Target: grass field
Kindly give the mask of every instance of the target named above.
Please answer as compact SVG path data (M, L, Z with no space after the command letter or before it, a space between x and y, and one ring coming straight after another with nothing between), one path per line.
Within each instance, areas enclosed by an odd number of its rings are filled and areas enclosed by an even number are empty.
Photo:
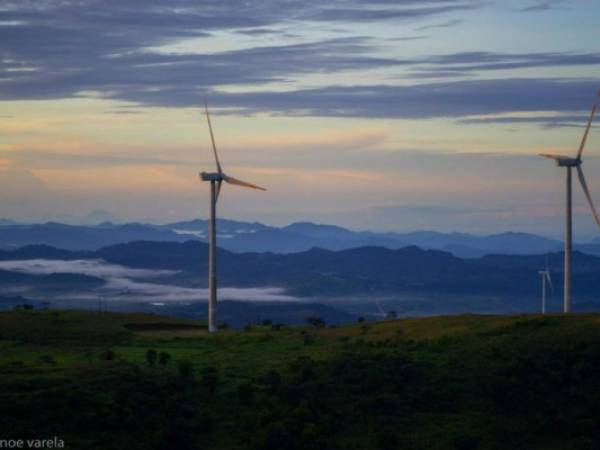
M408 319L334 327L289 327L257 326L244 330L224 330L209 336L200 322L149 315L69 311L21 311L0 312L0 439L59 436L71 449L194 449L198 448L303 449L600 449L600 315L538 316L457 316Z

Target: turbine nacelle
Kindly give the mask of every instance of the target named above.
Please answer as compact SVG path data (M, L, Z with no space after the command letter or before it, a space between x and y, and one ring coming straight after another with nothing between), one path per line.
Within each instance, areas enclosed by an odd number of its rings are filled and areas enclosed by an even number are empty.
M202 181L223 181L225 177L226 176L222 173L216 172L209 173L211 172L201 172L200 171L199 176Z
M540 156L550 159L554 160L558 167L576 167L582 165L582 160L578 158L575 158L567 156L560 155L546 154L540 154Z

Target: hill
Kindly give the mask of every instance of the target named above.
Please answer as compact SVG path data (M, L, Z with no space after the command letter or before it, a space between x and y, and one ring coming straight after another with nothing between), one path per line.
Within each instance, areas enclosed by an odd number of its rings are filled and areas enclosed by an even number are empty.
M0 313L0 426L3 440L55 436L72 449L281 449L447 449L452 450L524 448L531 449L595 449L600 442L597 423L600 418L600 315L542 316L462 316L399 320L330 328L257 326L243 331L227 331L208 336L203 324L193 321L137 314L97 314L72 311L17 311Z
M546 255L489 255L479 258L461 259L447 252L427 250L412 246L394 250L380 247L365 247L336 251L315 248L304 252L288 254L260 253L233 253L222 249L218 251L220 285L243 287L278 286L286 289L292 295L305 297L380 294L407 292L445 292L449 294L484 294L497 293L530 294L539 292L539 277L537 272L546 264ZM207 245L198 241L189 241L184 243L141 241L105 247L96 251L72 252L44 246L25 247L12 251L0 251L0 268L3 260L54 259L61 260L96 259L133 268L178 271L172 278L178 283L204 286L207 267ZM593 295L600 290L600 258L576 252L573 257L575 295ZM547 254L549 267L556 280L560 279L563 261L562 253ZM560 283L556 283L556 294L560 294Z
M396 249L408 246L418 246L424 249L447 251L461 258L475 258L490 254L539 254L560 251L562 246L561 242L532 234L511 232L489 235L476 235L456 232L446 233L423 230L405 233L389 232L355 231L332 225L298 222L282 227L269 226L256 222L247 222L219 219L217 224L219 246L235 253L256 252L290 253L306 251L315 247L336 251L366 246L374 246ZM206 220L197 219L160 225L135 223L119 224L104 222L94 225L68 225L57 223L34 224L0 223L0 248L12 249L27 245L41 244L73 250L96 250L106 246L141 240L180 242L192 239L206 240L208 224ZM576 244L576 249L591 254L600 255L600 244L593 242Z

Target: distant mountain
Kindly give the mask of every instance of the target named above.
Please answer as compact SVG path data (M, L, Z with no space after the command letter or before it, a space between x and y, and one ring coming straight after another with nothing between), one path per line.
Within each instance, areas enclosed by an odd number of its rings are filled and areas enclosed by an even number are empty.
M188 240L189 236L180 235L172 231L159 229L153 226L138 224L115 225L111 223L104 223L98 226L78 226L49 222L44 224L28 225L12 225L0 227L0 247L7 249L16 248L28 245L49 245L65 249L76 250L94 250L109 245L143 239L158 241L183 241Z
M355 323L357 318L355 314L345 312L323 304L308 302L291 302L287 303L277 302L244 302L225 300L219 302L219 321L226 323L233 328L239 328L249 324L258 324L267 319L271 320L273 324L281 324L298 325L305 324L305 318L312 316L317 316L321 318L329 325ZM164 314L167 310L169 315L205 320L207 311L206 304L193 303L184 305L163 305L159 306L145 305L137 305L138 310L151 312L155 314ZM136 305L127 304L122 306L126 311L136 310Z
M50 290L79 288L82 289L88 289L100 286L105 282L102 279L88 275L65 273L55 273L47 275L34 275L10 271L0 270L0 288L13 285L21 285L34 286L38 289Z
M17 225L17 222L11 220L5 219L0 218L0 226L6 226Z
M235 253L219 249L219 273L221 285L243 287L276 286L286 288L289 294L303 297L390 294L417 292L442 292L446 294L537 294L539 287L538 270L545 265L545 255L489 255L481 258L461 259L447 252L427 250L413 246L395 250L378 247L367 247L338 251L318 249L289 254L257 253ZM183 243L161 242L137 242L106 247L94 252L69 252L38 246L0 253L0 259L27 259L56 257L62 259L101 259L108 262L135 268L168 269L177 271L177 283L193 286L206 286L207 244L195 240ZM573 256L575 294L595 294L600 292L600 258L575 252ZM562 267L562 253L551 253L548 259L550 268L556 280L560 279ZM556 283L556 292L560 292L560 283Z
M482 236L460 233L444 233L429 231L418 231L406 233L355 231L332 225L315 224L310 222L300 222L279 228L255 222L247 222L219 219L217 227L218 233L218 244L221 248L238 253L254 252L293 253L306 251L316 247L331 250L341 250L369 246L397 249L412 245L425 249L446 251L462 258L476 258L489 254L543 254L562 250L562 244L558 241L526 233L511 232ZM108 221L92 226L76 226L50 222L45 224L29 225L7 224L0 227L0 248L11 249L33 244L43 244L71 250L95 250L111 245L141 240L172 242L182 242L192 239L206 241L208 225L207 220L192 220L160 225L134 223L118 224ZM586 244L577 244L575 248L586 253L600 256L600 242Z
M97 209L84 216L82 219L82 223L93 225L105 222L115 222L115 217L105 210Z
M399 239L421 247L449 251L459 257L476 257L491 253L502 254L537 254L558 251L561 247L561 242L530 234L510 232L485 236L479 236L462 233L443 233L427 231L419 231L410 233L394 234Z

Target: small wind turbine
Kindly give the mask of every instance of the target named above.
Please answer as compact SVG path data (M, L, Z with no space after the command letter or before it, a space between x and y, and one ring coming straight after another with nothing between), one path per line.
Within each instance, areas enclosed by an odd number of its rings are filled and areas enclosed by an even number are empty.
M593 106L576 158L567 156L547 154L539 154L544 157L555 160L557 167L566 167L566 222L565 239L564 262L564 304L563 308L565 313L571 312L572 307L571 288L571 264L572 242L572 167L577 168L578 176L579 180L596 222L600 227L600 219L597 213L582 170L582 161L581 157L585 146L589 131L597 109L597 102ZM600 97L600 91L597 96Z
M542 286L542 314L546 314L546 284L547 282L551 290L553 290L553 286L550 274L548 263L548 257L546 257L546 265L545 269L538 272L541 278Z
M217 331L216 318L217 292L216 267L216 206L223 181L230 184L265 191L266 189L259 186L236 179L223 173L221 165L219 160L207 104L205 100L205 111L213 149L216 164L217 172L201 172L199 175L201 180L210 182L210 206L209 235L209 269L208 282L209 288L208 311L208 328L209 332L213 332Z

